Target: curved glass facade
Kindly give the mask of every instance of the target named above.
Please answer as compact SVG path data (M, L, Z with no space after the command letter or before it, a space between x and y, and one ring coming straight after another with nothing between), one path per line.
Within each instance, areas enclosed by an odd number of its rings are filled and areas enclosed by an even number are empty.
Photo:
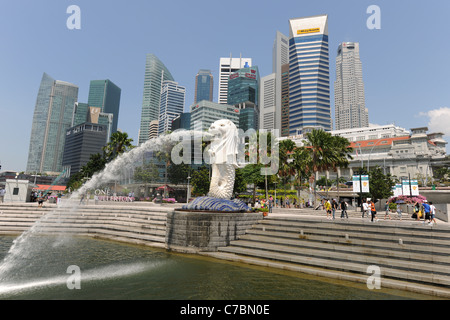
M139 134L139 144L143 143L149 139L150 127L150 122L154 120L158 120L159 116L160 107L161 89L162 81L169 80L174 81L174 80L171 74L164 64L153 54L146 54L146 62L144 84L143 101L142 105L140 129Z
M41 82L36 102L31 132L29 151L27 166L27 172L31 173L36 172L61 172L66 131L71 127L74 108L78 97L78 87L70 83L53 79L44 72Z

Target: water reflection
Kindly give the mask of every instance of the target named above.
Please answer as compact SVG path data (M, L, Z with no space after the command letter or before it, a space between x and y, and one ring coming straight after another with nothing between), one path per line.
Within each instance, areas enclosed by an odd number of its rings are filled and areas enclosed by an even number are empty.
M0 299L112 299L205 300L293 300L312 299L316 300L331 299L392 299L415 298L422 299L430 297L395 291L372 291L354 286L346 286L278 272L271 272L262 268L253 268L227 263L221 263L207 259L200 259L178 254L172 254L162 250L88 238L60 238L39 236L32 240L37 246L46 249L28 253L18 266L0 274ZM67 268L71 265L79 266L81 271L81 289L68 289L67 284L68 275ZM14 237L0 237L0 258L4 258L12 244Z

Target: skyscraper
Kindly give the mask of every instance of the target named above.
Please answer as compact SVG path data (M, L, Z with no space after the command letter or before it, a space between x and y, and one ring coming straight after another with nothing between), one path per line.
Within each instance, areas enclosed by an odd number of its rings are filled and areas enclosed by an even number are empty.
M171 131L173 119L179 115L184 112L185 96L186 91L185 87L179 85L177 82L173 81L165 80L162 84L161 92L160 105L160 110L158 124L158 135L165 134L167 131Z
M48 74L44 73L41 82L36 102L33 119L30 141L27 168L27 172L61 172L66 130L71 127L73 113L75 103L78 97L78 87L70 83L53 79Z
M212 75L210 70L201 69L196 76L195 81L195 92L194 103L196 103L203 100L212 101L213 101L213 75Z
M273 73L261 78L260 91L260 118L259 125L260 129L270 130L275 129L276 105L276 75L277 74Z
M102 153L102 148L107 144L107 135L110 134L107 124L100 124L101 118L100 108L96 107L89 107L87 121L73 126L66 131L65 138L65 142L62 165L69 170L71 176L80 171L83 166L90 160L90 156L98 153Z
M252 62L252 58L233 58L230 54L230 57L226 58L220 58L219 73L218 104L227 104L228 92L228 81L230 75L238 70L243 68L247 66L251 68Z
M88 105L91 107L96 107L100 108L100 113L108 113L113 114L113 120L112 133L117 132L120 103L121 89L111 81L107 79L108 80L94 80L90 81L90 84L88 100Z
M260 80L258 68L257 66L249 67L246 63L246 67L236 71L229 76L228 87L228 93L227 104L234 106L240 110L239 128L245 131L252 129L259 130L259 88Z
M327 14L309 17L293 19L289 20L290 27L289 52L289 134L294 135L309 131L314 128L321 128L328 131L332 129L330 102L329 69L328 36Z
M161 92L161 85L164 80L169 80L174 81L172 75L162 62L153 54L146 54L146 62L144 84L143 99L139 134L138 143L141 144L149 139L150 121L159 119Z
M277 129L281 131L282 127L282 67L289 64L289 38L277 31L273 46L273 53L272 74L261 78L260 113L260 128L269 130L273 129Z
M335 93L335 124L336 130L365 127L369 126L368 111L365 106L365 102L364 87L362 75L362 66L359 53L359 43L351 42L344 42L339 45L336 60L336 78L334 87Z

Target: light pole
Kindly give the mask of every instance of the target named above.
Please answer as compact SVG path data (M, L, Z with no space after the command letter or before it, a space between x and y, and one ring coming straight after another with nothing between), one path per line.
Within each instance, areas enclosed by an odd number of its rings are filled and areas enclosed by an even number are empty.
M187 187L187 198L186 203L189 203L189 199L191 195L190 192L190 181L191 177L189 175L187 178L188 182Z

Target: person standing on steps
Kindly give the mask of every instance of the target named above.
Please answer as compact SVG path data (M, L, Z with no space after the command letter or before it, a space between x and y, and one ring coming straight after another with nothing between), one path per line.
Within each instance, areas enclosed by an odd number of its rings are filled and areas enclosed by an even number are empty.
M375 204L372 199L370 202L371 216L371 222L375 222L374 221L375 217L377 212L376 211ZM376 221L378 221L378 219L375 220Z
M437 224L435 217L436 212L436 208L433 204L432 202L429 203L430 207L430 220L429 225L432 225L434 221L434 224Z
M390 218L388 219L391 220L390 213L389 203L386 200L385 208L385 212L384 221L386 218L386 216Z
M364 218L364 217L365 212L368 218L369 216L369 206L367 201L364 201L363 203L363 207L362 218Z
M325 201L324 206L326 211L327 217L327 219L331 219L331 211L332 207L330 201L327 199L325 199Z
M344 199L343 201L342 199L341 204L341 218L344 218L344 213L346 217L348 220L347 208L347 204Z
M332 218L334 221L335 217L335 213L338 208L338 204L336 200L337 199L333 199L331 206L332 206Z

